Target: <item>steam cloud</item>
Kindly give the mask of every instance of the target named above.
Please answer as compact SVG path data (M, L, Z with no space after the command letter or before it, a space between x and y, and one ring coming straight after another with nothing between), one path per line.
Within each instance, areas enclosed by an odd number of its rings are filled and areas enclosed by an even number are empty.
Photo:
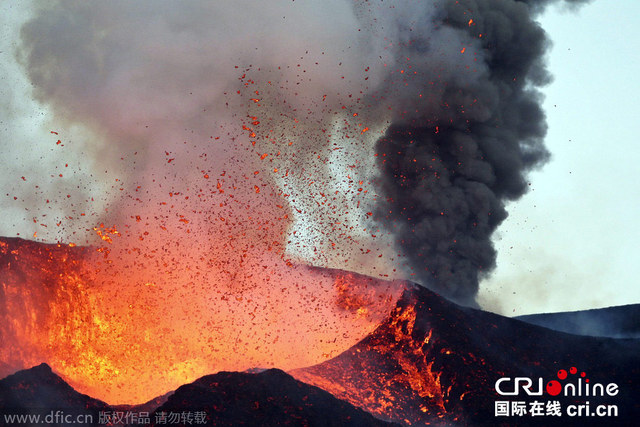
M505 201L518 199L527 190L526 173L549 158L543 143L546 128L537 88L550 80L542 59L548 43L535 17L549 1L483 0L385 1L273 1L266 5L248 0L215 2L121 1L94 3L63 0L36 5L22 29L18 57L33 85L35 98L52 109L57 122L84 126L90 136L74 156L90 169L91 180L103 180L107 212L96 209L94 222L125 224L122 230L139 237L150 253L173 242L196 259L205 252L218 254L219 268L226 268L243 249L261 257L262 251L295 252L310 262L338 267L373 248L376 259L383 244L367 212L390 233L419 281L444 295L467 304L473 303L479 280L495 266L495 252L490 239L494 230L506 218ZM69 198L78 200L71 211L63 192L57 196L58 218L77 218L93 199L79 187ZM19 199L36 204L33 194ZM50 171L44 171L41 180L49 180ZM198 242L185 249L185 241Z

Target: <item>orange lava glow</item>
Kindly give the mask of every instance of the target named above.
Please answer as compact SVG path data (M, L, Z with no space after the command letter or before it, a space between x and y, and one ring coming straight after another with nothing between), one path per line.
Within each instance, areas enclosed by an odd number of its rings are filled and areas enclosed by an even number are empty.
M68 245L49 245L17 239L0 238L0 337L0 376L44 361L79 391L111 403L141 403L204 375L223 370L242 370L254 367L275 367L293 369L321 362L339 354L373 331L393 307L403 288L394 282L382 282L352 273L295 265L268 252L248 256L225 270L233 257L242 257L236 252L213 259L187 245L179 251L164 249L174 262L162 269L162 259L143 251L126 251L114 244L108 248L72 247ZM118 240L115 228L100 226L95 229L103 241ZM431 393L432 384L412 383L411 387L424 387L425 393ZM186 262L180 263L179 252Z
M415 304L402 307L396 307L384 323L363 341L336 358L319 365L292 371L292 375L301 381L314 385L328 391L337 397L384 419L397 421L401 420L408 424L415 422L417 410L426 416L442 418L447 412L445 405L448 398L448 391L444 390L440 382L441 373L433 369L434 355L430 353L432 330L425 334L414 331L417 315Z

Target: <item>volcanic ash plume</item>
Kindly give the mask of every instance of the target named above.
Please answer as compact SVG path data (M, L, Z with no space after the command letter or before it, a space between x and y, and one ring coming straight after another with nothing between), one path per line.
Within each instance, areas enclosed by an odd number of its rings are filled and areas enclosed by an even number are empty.
M378 181L385 199L376 211L408 258L410 266L421 282L442 294L465 304L473 304L480 279L495 267L496 254L490 236L506 217L505 202L519 198L527 191L526 173L546 160L549 155L543 144L546 124L537 88L550 80L542 59L548 44L543 30L533 18L547 2L533 2L485 0L479 1L441 1L439 12L431 21L406 21L408 34L396 48L396 61L406 60L406 71L392 81L401 107L376 147L381 173Z
M22 28L17 55L32 84L35 98L53 111L53 122L64 129L83 128L83 142L67 141L66 156L56 168L82 169L85 179L69 191L46 185L64 174L27 164L28 174L18 185L37 183L35 195L24 190L15 199L27 207L44 239L83 240L75 234L82 229L109 242L114 263L191 278L215 268L234 282L268 266L282 270L290 259L301 259L311 264L352 269L375 275L401 265L393 249L386 249L385 229L419 281L456 300L472 303L480 278L496 264L490 235L506 216L504 201L518 198L526 189L525 173L548 157L542 142L546 127L536 88L549 80L541 59L547 44L544 33L532 17L547 2L494 1L275 1L266 6L253 1L191 2L179 6L169 1L117 1L94 4L63 0L36 4Z

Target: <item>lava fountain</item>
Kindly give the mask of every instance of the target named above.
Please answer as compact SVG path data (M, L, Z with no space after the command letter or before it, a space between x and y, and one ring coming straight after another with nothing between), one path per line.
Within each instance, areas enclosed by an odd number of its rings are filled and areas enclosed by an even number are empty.
M45 360L78 390L109 402L124 403L141 403L206 374L222 370L243 370L257 366L293 368L311 365L335 356L371 332L390 310L401 290L397 283L389 282L382 286L376 280L355 274L296 265L264 265L249 278L240 278L235 282L222 281L219 277L201 276L202 282L187 282L164 272L157 274L105 264L102 254L93 248L62 245L47 245L16 239L3 238L0 242L1 273L2 340L1 361L4 375ZM275 278L274 268L280 268L287 273ZM210 283L219 285L212 289Z
M79 390L113 403L140 403L206 373L273 366L288 369L316 363L348 348L372 330L392 306L402 287L392 283L381 287L356 274L323 272L308 265L328 266L391 277L390 247L374 242L382 233L370 220L377 197L373 185L374 145L387 123L367 94L386 74L380 60L374 68L366 56L343 51L340 40L353 39L358 51L370 50L381 41L358 36L359 12L340 0L328 3L278 4L264 11L246 5L198 2L184 8L124 3L90 7L64 2L33 8L21 26L17 57L34 89L33 96L51 111L56 130L50 130L52 164L24 164L11 204L28 210L34 239L65 244L47 244L8 239L2 241L3 335L2 363L6 372L44 360ZM228 22L254 22L258 39L228 30ZM329 32L317 17L335 13L335 6L344 12ZM79 44L69 44L59 29L75 37ZM295 42L288 41L287 34L299 34Z

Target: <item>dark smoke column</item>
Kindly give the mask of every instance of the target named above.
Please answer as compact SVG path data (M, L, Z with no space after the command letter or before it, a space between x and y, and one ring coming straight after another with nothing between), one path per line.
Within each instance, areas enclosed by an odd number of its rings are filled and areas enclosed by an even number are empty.
M445 49L457 49L457 55L475 55L473 67L460 67L461 70L439 72L434 64L443 53L416 27L415 35L403 45L402 54L410 58L423 58L414 75L394 84L432 95L431 102L408 102L409 107L397 116L376 147L380 169L379 186L385 200L380 203L376 218L391 232L419 281L443 295L464 304L474 305L480 279L495 267L496 253L491 240L492 233L507 216L505 201L519 199L527 190L526 173L549 158L543 142L547 129L538 88L549 80L542 57L548 45L544 32L533 19L547 2L523 2L512 0L450 1L442 2L441 11L432 21L414 24L435 27L452 35L446 39L456 41Z

